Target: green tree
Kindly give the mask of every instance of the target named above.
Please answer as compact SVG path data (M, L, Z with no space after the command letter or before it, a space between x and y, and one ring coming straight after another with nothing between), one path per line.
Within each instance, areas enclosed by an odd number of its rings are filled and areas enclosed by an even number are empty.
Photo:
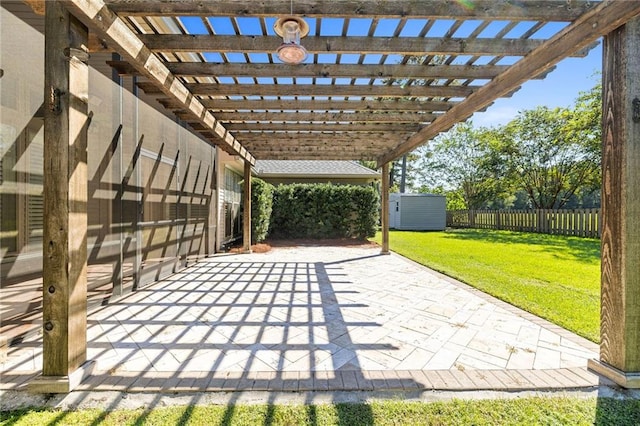
M575 103L574 107L569 110L568 124L565 130L569 133L569 137L577 141L583 141L587 149L598 155L601 153L601 147L602 131L601 127L602 115L602 85L600 81L590 90L585 92L581 92Z
M567 125L565 129L568 138L574 142L583 146L588 157L594 164L595 170L582 188L580 188L582 204L588 204L588 199L597 199L599 204L601 184L602 133L602 85L599 81L592 89L586 92L581 92L574 106L570 111L567 117Z
M500 151L494 148L495 141L492 131L485 129L474 129L470 123L460 123L448 132L440 135L427 145L420 149L420 158L419 162L422 175L422 181L429 187L435 188L441 185L461 197L466 209L477 209L486 207L489 202L502 196L505 190L502 172L504 162L500 157Z
M415 186L419 177L419 173L417 166L418 155L413 152L407 154L405 182L409 192L416 190ZM389 163L389 186L390 192L400 192L400 188L402 173L402 157ZM376 170L376 161L362 160L358 163L373 170Z
M405 188L410 190L404 192L412 192L418 178L418 171L416 163L418 156L414 151L409 153L405 154L406 158L405 181ZM395 189L391 192L401 192L402 172L402 168L403 160L401 156L400 158L390 163L390 188Z
M507 161L511 178L515 184L526 192L533 208L543 209L562 208L579 189L598 180L599 161L592 137L586 137L586 126L579 123L577 109L537 107L536 109L522 112L496 134L501 142L501 149Z

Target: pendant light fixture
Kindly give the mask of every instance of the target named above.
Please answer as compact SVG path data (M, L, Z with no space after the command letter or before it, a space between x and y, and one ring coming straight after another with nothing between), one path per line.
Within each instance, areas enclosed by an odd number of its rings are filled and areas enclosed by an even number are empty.
M278 19L275 23L274 30L284 41L277 50L277 55L282 62L289 64L298 64L304 61L307 56L307 51L300 43L300 39L308 34L309 30L308 24L301 18L294 16L285 16Z

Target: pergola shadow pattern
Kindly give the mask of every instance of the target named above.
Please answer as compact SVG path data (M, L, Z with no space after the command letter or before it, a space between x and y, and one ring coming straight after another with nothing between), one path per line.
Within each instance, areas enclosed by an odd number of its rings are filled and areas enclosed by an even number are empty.
M181 392L266 390L273 391L390 390L415 391L430 389L466 390L477 389L511 390L580 388L598 386L598 378L586 370L587 359L597 357L597 346L568 332L395 255L381 256L376 248L301 247L276 249L266 254L214 257L89 314L88 358L97 362L95 373L76 389L80 390L161 391ZM21 389L41 365L41 340L33 337L14 348L3 366L2 389Z

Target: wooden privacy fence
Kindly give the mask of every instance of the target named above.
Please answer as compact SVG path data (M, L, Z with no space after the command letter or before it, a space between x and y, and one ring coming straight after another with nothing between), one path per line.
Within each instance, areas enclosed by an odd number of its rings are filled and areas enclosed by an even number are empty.
M474 228L504 230L578 236L582 237L599 238L601 230L599 217L600 209L553 210L547 209L539 209L537 210L456 210L447 212L447 226L455 228Z

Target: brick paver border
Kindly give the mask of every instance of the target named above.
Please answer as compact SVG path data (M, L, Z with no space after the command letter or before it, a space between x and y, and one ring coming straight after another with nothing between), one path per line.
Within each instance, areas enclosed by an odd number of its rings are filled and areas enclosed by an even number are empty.
M610 384L584 368L545 370L418 370L340 371L330 372L320 371L311 373L299 372L170 372L97 372L75 389L79 391L162 392L178 393L207 392L269 391L286 392L311 391L474 391L542 391L588 389ZM25 390L28 382L36 376L36 372L3 375L0 390Z

